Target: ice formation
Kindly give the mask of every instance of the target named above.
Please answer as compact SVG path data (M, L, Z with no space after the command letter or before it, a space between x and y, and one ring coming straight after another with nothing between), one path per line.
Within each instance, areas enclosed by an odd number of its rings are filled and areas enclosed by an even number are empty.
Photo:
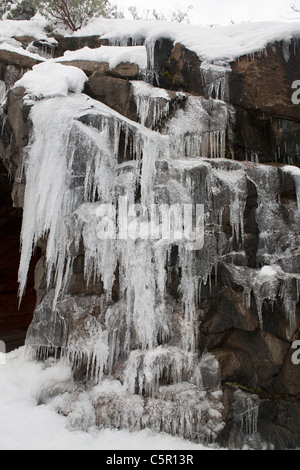
M4 103L6 96L6 88L5 84L1 79L0 82L0 106Z
M26 185L21 242L21 258L19 271L20 297L24 294L31 257L41 238L46 243L46 294L35 312L35 319L28 332L27 347L30 352L46 358L49 353L64 358L96 384L95 392L96 420L100 426L124 427L133 430L149 427L199 441L212 442L224 426L222 419L222 396L218 361L210 354L198 355L201 293L203 287L217 281L219 266L227 270L233 281L243 289L247 305L255 298L260 327L263 328L263 304L281 298L291 331L295 325L295 311L299 296L299 277L283 257L288 252L292 257L299 241L295 228L299 222L299 210L289 212L291 232L286 234L278 196L279 178L291 172L299 192L299 174L294 170L261 165L251 162L242 163L226 159L226 144L235 116L233 107L228 104L228 76L230 69L226 66L203 62L201 68L206 98L179 93L170 94L145 82L131 82L140 123L133 122L104 105L81 93L86 77L61 64L39 64L18 83L26 88L32 126L31 139L24 156ZM249 268L245 251L244 216L250 183L254 187L257 201L256 218L258 229L258 259L261 269ZM184 205L203 208L203 231L187 241L177 234L187 221L177 216L176 210ZM94 288L88 299L68 292L72 280L74 264L80 254L84 253L84 274L86 285ZM246 402L242 422L246 433L256 433L256 410ZM51 70L56 76L57 91L48 94L47 83L39 79ZM164 215L175 237L163 237ZM148 72L153 68L153 52L148 43ZM289 237L289 248L281 245L280 232ZM227 216L230 230L225 234L223 221ZM166 208L171 206L174 211L173 218ZM196 245L201 236L205 245ZM239 259L238 265L232 263L232 259Z
M231 70L229 65L219 65L212 63L206 62L202 62L200 70L201 72L204 87L204 91L206 96L224 101L228 101L229 97L229 74Z
M134 81L132 82L134 89L134 95L137 107L137 112L140 118L140 121L143 126L149 127L153 129L159 124L162 118L168 116L170 109L170 98L167 92L163 89L158 89L153 87L149 84L142 81Z

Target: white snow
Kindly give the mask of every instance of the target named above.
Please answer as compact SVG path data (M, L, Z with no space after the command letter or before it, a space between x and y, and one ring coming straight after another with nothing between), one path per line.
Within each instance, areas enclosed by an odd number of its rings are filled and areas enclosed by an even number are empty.
M190 201L194 183L187 171L189 164L181 161L185 156L208 155L213 158L225 156L225 135L230 115L229 107L216 99L213 109L207 109L208 103L202 98L188 97L184 112L178 109L161 136L144 128L149 108L154 107L150 128L167 112L170 100L167 93L141 83L133 85L142 125L133 123L81 94L87 77L80 69L47 60L26 73L15 85L25 87L29 99L56 98L38 102L32 107L33 138L25 156L26 186L23 223L21 239L22 251L19 275L21 297L25 287L30 258L38 240L49 231L47 243L47 281L49 287L52 273L56 269L54 306L67 281L72 259L70 246L82 237L85 250L85 273L87 280L101 278L108 297L112 290L116 261L122 257L120 265L120 297L126 300L108 311L106 328L109 332L114 328L108 322L119 315L124 324L125 340L120 342L121 334L109 337L96 324L87 352L98 360L100 385L104 366L118 358L119 350L129 348L132 329L142 349L150 348L150 355L135 353L127 364L130 379L139 378L141 393L143 376L151 397L158 393L155 384L162 373L164 364L170 365L173 379L181 378L183 368L188 371L187 362L197 349L197 323L196 300L200 295L201 283L206 283L214 265L209 258L204 260L200 275L195 276L193 254L179 246L179 262L182 273L181 286L185 315L181 323L181 352L156 347L158 339L167 340L171 326L171 315L165 304L166 273L164 268L169 246L154 241L122 244L97 239L95 229L96 192L101 201L113 205L121 187L131 203L134 199L137 179L137 173L118 172L118 152L121 130L125 133L125 151L129 149L138 169L143 153L143 162L140 178L142 203L150 205L154 198L156 164L161 157L178 159L177 177L175 173L176 162L170 163L168 169L173 186L169 191L170 199ZM97 430L94 425L92 394L82 390L67 419L57 414L57 407L72 390L73 383L70 368L60 363L44 364L28 361L20 350L7 356L6 366L0 367L0 449L21 448L116 448L116 444L126 448L186 448L195 444L148 431L137 433ZM268 42L283 40L288 44L292 37L300 37L300 24L268 23L235 25L214 29L171 23L97 19L73 36L94 35L108 38L113 43L128 37L135 43L145 37L146 46L118 47L112 45L94 49L86 47L78 51L65 53L63 61L84 60L108 62L112 69L121 62L137 63L141 69L146 69L152 56L154 40L162 36L181 43L198 54L202 60L227 62L241 55L263 50ZM237 238L243 237L242 221L247 193L245 171L230 172L211 166L207 189L210 204L217 200L216 186L229 195L230 221ZM250 275L251 285L242 284L246 293L254 292L261 324L263 299L275 300L284 272L276 265L267 265ZM225 98L227 68L205 63L202 69L210 95L214 92L221 99ZM8 37L16 34L16 25L10 23L1 37L6 38L0 48L29 55ZM73 172L78 162L78 142L82 144L86 161L81 160L80 174L84 177L84 192L77 191ZM281 294L293 326L295 300L288 291ZM178 393L177 382L172 389L163 389L161 399L169 399L170 394ZM85 124L77 118L98 119L99 129ZM284 166L284 171L290 172L299 186L299 170ZM85 346L75 342L69 344L69 351L75 354ZM269 193L262 181L257 195L265 204L264 193ZM140 378L136 363L142 363L144 368ZM219 411L212 409L212 417L219 419ZM221 218L223 208L221 204L217 216ZM211 258L217 256L213 245ZM210 125L206 127L208 113ZM238 276L243 271L239 265Z
M92 390L88 393L84 391L80 393L77 410L70 414L68 418L58 414L56 410L59 404L71 391L72 383L70 367L59 363L39 363L26 359L24 347L6 355L6 364L0 364L0 450L141 450L209 450L213 449L161 433L154 433L147 429L139 432L118 431L111 429L100 429L92 424L85 432L78 427L82 412L86 414L91 412L91 402L97 390Z
M116 41L122 42L122 38L131 37L136 44L139 39L146 39L145 45L152 45L157 38L166 38L182 44L197 54L201 60L212 61L222 60L228 62L245 54L250 54L256 51L263 51L267 44L282 40L288 44L292 38L300 38L300 22L268 22L244 23L212 28L165 21L139 21L120 19L107 19L99 18L92 21L72 35L76 37L99 35L100 38L108 38L112 44ZM45 39L47 36L43 28L48 23L37 14L31 21L18 21L6 20L0 22L0 37L7 37L29 36L39 39ZM124 45L128 45L125 40Z
M294 176L300 177L300 168L291 165L287 165L283 167L282 166L282 170L288 173L289 173Z
M152 44L157 38L167 38L182 44L189 49L195 52L202 60L215 61L219 59L232 60L244 54L250 54L256 51L262 51L268 43L281 40L289 42L292 37L300 38L300 22L287 23L283 22L261 22L245 24L246 23L213 28L190 25L164 21L136 21L119 19L117 20L99 19L93 20L85 27L77 31L74 35L79 37L83 36L98 35L102 38L107 38L112 41L124 37L131 37L136 40L145 38L147 44Z
M273 278L277 276L281 271L282 273L282 270L279 265L278 267L277 265L271 266L265 265L267 266L263 266L259 272L258 275L259 278Z
M87 77L83 71L77 67L67 66L50 62L44 62L33 67L33 69L25 74L15 85L16 87L20 86L25 88L27 92L31 97L44 98L48 98L58 96L67 96L68 92L80 93L83 89L84 85L87 80Z
M138 65L141 71L147 69L147 52L145 46L126 47L102 46L98 48L92 49L87 46L83 48L75 51L65 51L64 56L55 60L58 61L71 61L80 60L100 62L108 62L111 69L115 68L118 64L127 62Z
M134 88L134 93L137 95L143 96L147 96L153 98L160 98L165 99L169 101L171 99L170 98L166 90L161 88L154 87L147 83L143 81L132 81L131 83L133 84Z
M0 45L0 51L3 50L19 54L25 56L26 56L39 61L44 61L45 59L38 54L32 53L15 44L11 44L9 39L8 43L6 40L1 44Z
M22 48L22 43L19 41L13 38L7 37L9 38L0 36L0 43L1 45L5 43L8 44L9 44L18 48Z
M46 39L47 35L43 28L49 23L45 18L38 14L30 20L6 20L0 21L0 37L21 37L26 36L31 37L37 39Z

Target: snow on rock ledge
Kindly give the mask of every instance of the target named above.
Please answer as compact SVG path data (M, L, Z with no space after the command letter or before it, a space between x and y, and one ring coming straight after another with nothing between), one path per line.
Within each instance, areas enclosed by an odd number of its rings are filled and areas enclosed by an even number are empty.
M58 96L67 96L68 92L81 93L88 78L83 71L78 68L70 66L66 67L61 64L51 63L43 63L34 66L32 71L27 72L15 85L16 86L24 87L31 98L48 98Z
M114 68L121 63L125 63L127 62L138 65L141 71L147 69L147 52L145 46L126 47L103 46L93 49L87 47L74 51L66 51L63 57L56 59L58 61L81 61L108 62L110 69Z
M148 21L114 20L99 18L91 22L86 26L74 33L73 37L78 37L98 35L102 38L109 39L112 44L115 39L120 43L120 36L124 38L130 37L137 42L145 37L145 43L150 44L161 38L167 38L183 45L197 54L200 59L210 61L225 60L229 62L242 55L264 50L268 44L278 41L285 41L289 43L291 39L300 37L300 27L299 22L288 23L282 22L261 22L245 24L238 24L214 28L174 23L166 21Z

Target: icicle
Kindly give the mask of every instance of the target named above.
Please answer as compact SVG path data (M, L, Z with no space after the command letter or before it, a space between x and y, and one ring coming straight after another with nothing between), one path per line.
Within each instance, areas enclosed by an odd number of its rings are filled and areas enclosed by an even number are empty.
M146 42L145 45L147 52L147 69L145 79L146 82L153 84L154 78L155 76L157 80L157 75L155 71L155 47L156 41L154 40L149 41L151 42Z
M288 173L293 177L295 184L296 193L297 197L297 202L298 210L300 210L300 170L298 167L287 165L289 166L285 166L281 169L285 172Z
M150 85L141 81L130 82L133 84L134 92L134 96L137 107L137 114L139 115L142 125L147 127L154 128L161 120L165 116L169 113L169 108L170 98L168 94L164 89L154 88Z
M257 426L259 411L260 401L258 396L253 394L251 395L240 390L237 390L234 394L235 402L235 406L237 415L236 418L240 421L242 430L245 434L249 435L253 435L257 433Z
M229 86L228 77L231 70L230 66L224 66L214 64L207 62L202 62L200 69L201 74L205 93L209 98L213 98L218 99L224 101L228 101L229 97Z
M282 41L282 52L285 62L288 62L290 58L290 50L291 40L285 40L287 41Z

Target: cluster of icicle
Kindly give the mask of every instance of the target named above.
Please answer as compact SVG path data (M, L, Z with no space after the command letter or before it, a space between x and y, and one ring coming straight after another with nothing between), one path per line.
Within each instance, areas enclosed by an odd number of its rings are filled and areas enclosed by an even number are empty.
M265 298L274 300L275 288L256 284L257 276L249 275L244 250L244 212L248 193L246 181L251 180L257 188L257 222L260 234L259 256L263 265L274 265L282 249L267 235L280 232L281 219L276 184L279 170L249 163L244 164L224 159L226 133L234 111L221 99L226 97L226 68L214 70L203 66L203 74L208 84L208 93L220 99L176 95L181 104L166 121L170 108L170 97L164 90L149 90L149 85L134 84L134 92L141 124L130 121L102 104L81 94L34 103L31 113L33 132L24 159L26 186L21 243L22 250L19 273L20 297L24 293L31 256L40 238L46 240L47 295L37 309L36 317L48 308L50 314L44 322L52 323L54 334L59 328L61 343L30 343L37 353L44 357L52 349L58 355L65 356L77 369L85 363L88 376L101 383L106 375L112 376L120 358L125 363L121 383L116 393L108 386L109 393L99 391L97 401L98 424L135 429L147 427L198 440L213 440L223 427L221 396L217 361L208 361L205 354L201 360L197 357L201 287L211 281L212 271L217 280L217 265L236 250L245 258L245 265L238 268L228 267L248 295L253 289L259 306ZM117 237L99 238L99 212L103 204L116 210L124 196L129 206L138 205L155 219L151 204L203 204L205 217L205 247L201 253L188 249L184 240L176 240L180 278L179 291L182 297L181 311L176 314L168 290L170 257L175 241L157 238L122 239ZM102 304L107 306L104 318L99 321L87 307L80 307L82 300L74 300L73 315L81 330L71 332L62 312L69 301L68 286L73 270L73 262L82 244L84 248L84 273L87 284L103 284ZM280 292L293 324L296 298L284 282ZM222 231L223 214L228 209L232 232L229 238ZM118 265L119 301L111 301ZM290 232L291 251L297 242L296 235ZM119 220L113 228L119 234ZM210 390L206 390L206 384L214 382ZM296 214L294 224L299 222Z
M235 419L240 422L241 429L247 434L253 435L257 433L257 426L259 411L260 401L259 397L255 394L249 394L239 389L235 391L234 396Z
M147 427L156 432L164 432L207 444L213 442L224 426L221 419L221 406L222 391L206 391L186 382L160 387L158 396L154 398L144 398L140 395L128 395L120 383L107 385L104 381L102 389L98 388L95 402L96 416L96 422L105 427L112 426L116 428L123 428L138 431Z
M179 289L182 293L184 313L177 318L181 338L176 348L167 347L174 331L174 315L167 301L167 278L166 261L170 254L173 243L163 239L100 239L97 234L97 212L102 204L117 207L119 198L126 196L128 205L136 204L136 190L140 187L140 203L151 212L151 205L158 200L162 185L156 186L156 163L170 157L170 133L160 134L124 118L83 95L36 102L31 110L33 133L24 162L27 180L21 241L22 250L19 274L21 296L25 290L27 273L32 253L41 237L47 241L47 281L49 292L35 312L37 316L48 307L51 313L46 319L48 331L45 337L50 338L51 321L54 333L60 324L61 345L31 344L41 358L51 351L66 358L77 368L85 363L88 376L98 382L111 372L121 356L127 358L124 387L129 399L134 393L150 395L144 406L142 425L155 427L154 414L148 416L147 407L152 399L157 401L157 413L164 420L163 429L183 436L211 440L222 427L221 399L205 392L201 379L201 368L197 371L198 314L196 309L200 275L195 277L192 251L187 250L183 241L178 241L181 282ZM74 253L78 252L81 242L84 246L85 260L84 272L87 283L103 283L106 305L111 303L116 267L119 263L120 301L107 309L104 324L85 312L79 332L68 331L68 324L61 313L68 299L67 290L73 267ZM170 203L193 203L192 185L186 184L185 178L176 184L170 183ZM186 402L178 408L178 401L181 393L179 384L188 389ZM173 384L173 399L170 395L171 388L158 386L164 377ZM138 346L144 371L138 371L137 359L134 344ZM79 319L84 314L73 306L74 316ZM133 389L135 380L140 384L138 390ZM212 368L218 374L217 362ZM121 137L124 143L120 153ZM217 380L215 390L220 388Z

